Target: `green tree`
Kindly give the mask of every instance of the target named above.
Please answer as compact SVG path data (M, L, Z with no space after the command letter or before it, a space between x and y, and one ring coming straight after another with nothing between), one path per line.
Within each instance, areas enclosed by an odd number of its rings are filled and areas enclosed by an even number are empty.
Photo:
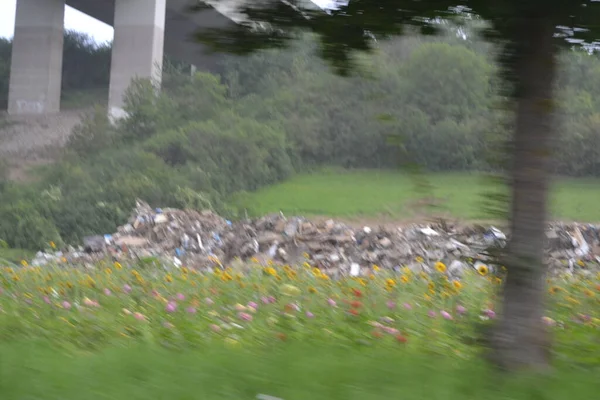
M544 310L543 304L545 277L543 255L548 204L547 198L552 146L555 140L554 117L555 108L553 91L557 76L558 43L566 43L563 38L577 35L591 42L596 39L600 5L593 1L553 0L501 0L497 1L465 0L464 4L492 25L485 32L487 37L502 43L501 62L503 76L509 84L509 95L515 102L515 119L512 150L513 158L510 175L512 191L511 212L511 239L504 254L508 275L504 286L501 317L493 336L494 359L498 365L510 369L522 367L545 367L549 363L545 330L540 323ZM214 28L198 34L198 39L214 47L244 55L261 47L282 47L295 37L298 29L311 31L320 36L320 54L332 63L339 73L348 74L357 63L354 51L371 51L379 39L403 33L406 25L419 26L425 34L440 30L439 16L450 18L465 11L457 8L454 1L352 0L327 13L292 5L288 2L272 1L242 9L250 21L260 21L262 28L239 25L230 29Z

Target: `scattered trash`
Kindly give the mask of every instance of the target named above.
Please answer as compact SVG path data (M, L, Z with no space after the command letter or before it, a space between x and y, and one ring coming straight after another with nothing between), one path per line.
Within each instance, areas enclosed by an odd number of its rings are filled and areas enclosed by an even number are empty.
M307 262L334 277L346 274L354 276L367 274L375 263L381 268L398 271L403 265L415 272L431 272L431 266L438 261L446 263L448 274L458 278L468 269L485 264L491 272L495 267L490 257L491 249L504 246L509 236L496 227L452 224L447 221L437 224L396 227L364 227L355 229L334 220L313 221L300 217L287 217L280 213L265 216L259 219L233 222L224 219L210 211L183 210L168 208L154 209L142 201L138 201L130 219L113 234L85 237L82 249L71 248L63 253L39 253L32 263L40 266L61 259L70 263L89 264L95 260L108 256L115 260L140 260L151 257L166 266L194 268L200 270L231 265L243 266L249 261L267 264L269 260L284 264L297 265ZM553 224L547 230L547 260L551 270L565 270L585 267L584 261L598 265L600 261L600 228L589 225L567 224Z

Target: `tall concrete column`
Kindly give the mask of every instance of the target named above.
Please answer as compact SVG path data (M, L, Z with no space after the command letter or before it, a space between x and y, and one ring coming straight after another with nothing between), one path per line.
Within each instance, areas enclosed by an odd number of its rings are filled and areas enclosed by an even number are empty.
M13 114L43 114L60 112L60 103L63 51L63 41L65 0L18 0L17 4L9 89L9 96L8 113Z
M111 117L116 119L124 117L123 102L124 95L133 78L151 78L158 88L161 82L166 8L166 0L116 0L115 8L114 31L109 96L109 113Z

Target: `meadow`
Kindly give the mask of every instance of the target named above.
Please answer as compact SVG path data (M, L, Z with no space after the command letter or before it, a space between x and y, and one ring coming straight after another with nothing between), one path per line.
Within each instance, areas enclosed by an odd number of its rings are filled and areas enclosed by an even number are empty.
M379 217L401 220L434 215L454 217L466 220L478 220L496 218L487 213L485 196L490 192L497 193L502 190L490 182L484 175L469 173L451 173L429 174L415 181L414 177L404 171L360 170L344 170L330 169L297 176L285 182L246 195L238 200L241 207L246 209L250 215L256 216L279 211L292 215L330 216L341 218ZM552 190L552 218L573 221L600 222L600 209L596 206L600 195L600 179L568 179L555 179ZM424 190L425 183L430 188Z
M485 265L458 280L447 279L445 264L436 263L432 276L405 269L394 276L373 264L369 276L334 281L308 262L296 267L251 261L251 271L243 274L216 263L211 274L184 268L164 271L148 270L137 264L124 265L107 261L84 270L63 264L41 268L24 265L3 268L0 273L0 391L3 399L217 399L253 399L262 394L285 399L384 399L389 397L455 399L562 399L568 396L591 399L598 388L597 375L600 370L599 311L600 277L564 276L548 282L548 313L540 322L553 332L555 372L547 376L522 375L508 379L499 377L481 361L487 346L479 340L498 316L496 292L505 276L491 274Z

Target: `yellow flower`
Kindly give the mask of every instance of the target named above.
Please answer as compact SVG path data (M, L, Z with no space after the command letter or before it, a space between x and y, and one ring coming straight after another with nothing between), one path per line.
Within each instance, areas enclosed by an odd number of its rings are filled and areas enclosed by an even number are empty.
M502 284L502 279L498 277L495 277L494 279L494 283L498 284L498 285Z
M173 277L169 274L168 273L165 277L165 281L169 283L173 282Z
M105 272L107 275L111 275L113 272L110 268L106 268L105 271Z
M28 262L25 260L21 260L21 265L25 267L26 267L28 266Z
M407 275L403 275L400 277L400 281L405 284L409 282L409 277Z
M455 289L459 290L462 289L462 284L461 282L457 280L453 280L452 283Z
M233 278L228 272L224 272L221 276L221 280L225 282L227 282L233 280Z
M388 278L385 282L386 286L391 287L389 288L396 286L396 281L394 279Z
M317 289L313 287L309 287L308 290L309 293L313 293L313 294L317 292Z
M282 286L280 290L281 290L282 294L289 296L295 296L300 294L301 292L301 290L295 286L287 284L286 284Z
M446 271L446 265L443 263L438 261L438 262L435 263L435 268L438 272L443 273L447 272Z
M412 275L412 271L410 270L411 269L410 268L406 267L406 266L402 268L402 271L404 274L409 276Z
M49 244L52 249L55 249L56 248L56 244L52 241L50 241Z
M252 263L257 264L259 263L259 261L256 257L252 257L251 260Z
M580 260L578 260L577 263L578 266L582 267L586 266L585 265L584 261Z
M62 257L61 260L62 263L66 263L67 262L67 258L66 257Z
M380 270L380 267L379 266L374 264L372 267L374 272L375 271L376 272Z
M584 289L584 294L588 297L594 297L595 295L596 294L592 291L588 289L586 289L585 291Z
M122 265L119 262L115 261L114 263L114 267L118 270L121 270L122 269Z
M477 267L477 270L480 275L484 276L488 274L489 270L487 266L482 264Z
M312 271L313 275L318 277L319 276L321 275L321 272L319 268L315 267L314 267Z
M434 290L435 288L435 284L432 282L431 281L428 285L428 289L430 290Z
M418 263L423 263L424 261L423 257L419 256L417 257L416 257L415 261Z
M272 267L269 267L265 268L265 271L268 275L275 276L277 275L277 271Z

